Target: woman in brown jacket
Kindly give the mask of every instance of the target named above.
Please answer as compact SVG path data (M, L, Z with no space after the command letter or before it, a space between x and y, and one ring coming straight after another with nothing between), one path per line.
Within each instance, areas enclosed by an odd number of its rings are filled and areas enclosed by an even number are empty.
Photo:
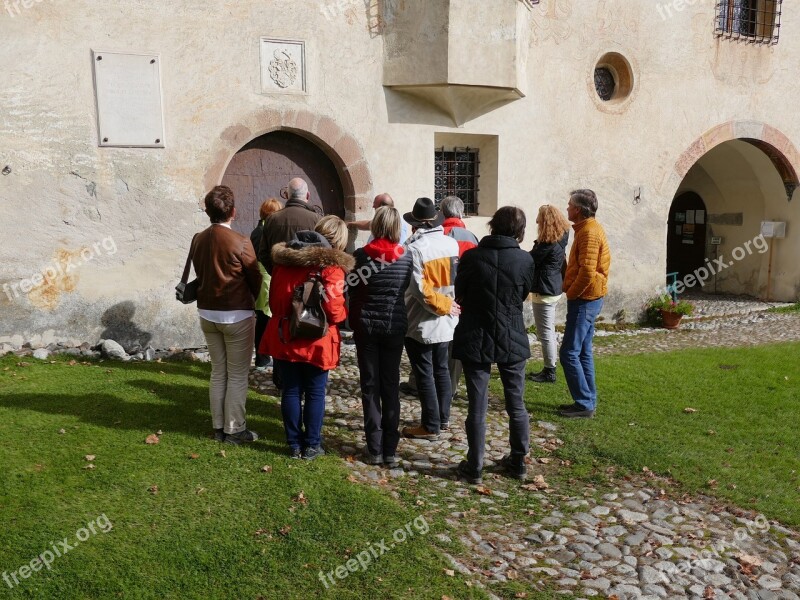
M259 294L262 281L251 240L232 230L230 224L236 215L233 192L227 186L217 186L205 196L205 211L211 221L211 226L196 235L192 244L193 265L198 279L197 303L201 326L208 345L212 367L210 382L210 402L215 439L236 445L257 440L258 435L246 427L245 407L255 330L254 300Z

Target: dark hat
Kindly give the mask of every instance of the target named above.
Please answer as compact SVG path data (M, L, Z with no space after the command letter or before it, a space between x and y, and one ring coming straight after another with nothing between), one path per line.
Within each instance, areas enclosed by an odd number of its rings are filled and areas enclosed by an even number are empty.
M415 228L432 228L441 225L445 218L442 212L438 211L432 199L425 197L417 199L411 212L404 214L403 219Z
M315 231L303 230L295 233L293 239L287 242L286 246L292 249L298 250L310 247L332 248L329 242L324 236Z

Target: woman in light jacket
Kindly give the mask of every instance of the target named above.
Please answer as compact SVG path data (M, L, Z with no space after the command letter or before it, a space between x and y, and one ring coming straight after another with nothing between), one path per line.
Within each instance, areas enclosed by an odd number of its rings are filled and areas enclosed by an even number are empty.
M344 297L345 275L354 265L353 257L344 252L348 237L346 224L338 216L327 216L319 220L314 231L299 231L289 243L277 243L272 250L272 276L269 295L269 302L272 315L261 343L260 352L272 356L282 381L281 398L281 411L291 457L311 460L323 454L321 431L325 407L325 395L329 371L339 364L341 339L338 325L346 320L347 314ZM328 330L321 338L311 339L299 338L291 340L289 322L294 289L316 274L320 272L325 291L323 306L328 322Z
M565 251L569 237L570 223L558 209L550 205L543 205L539 210L536 221L538 230L538 235L531 252L535 265L535 275L532 293L533 310L537 336L541 342L544 362L543 368L540 372L529 375L530 380L540 383L555 383L556 376L557 347L555 329L555 305L561 299L564 273L566 264Z

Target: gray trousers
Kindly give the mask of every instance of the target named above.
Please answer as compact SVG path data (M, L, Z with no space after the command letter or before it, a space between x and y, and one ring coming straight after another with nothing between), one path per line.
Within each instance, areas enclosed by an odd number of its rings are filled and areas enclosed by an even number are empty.
M466 426L468 445L467 463L472 474L477 475L482 471L485 452L486 417L488 408L488 386L491 370L491 363L464 363L463 364L469 405ZM524 404L525 374L526 360L510 364L497 364L503 386L505 399L505 409L509 416L509 438L512 461L522 461L529 452L529 416Z
M201 327L207 341L212 367L209 391L213 429L224 429L225 434L235 434L246 430L245 406L248 389L248 380L255 335L255 316L233 324L219 324L201 318Z
M555 327L555 303L548 304L532 303L537 335L542 345L542 351L545 368L555 368L558 355Z
M449 358L448 364L450 373L451 381L452 396L455 397L457 393L459 383L463 369L461 361L457 359L453 358L453 342L451 341L449 345L449 350L448 354Z

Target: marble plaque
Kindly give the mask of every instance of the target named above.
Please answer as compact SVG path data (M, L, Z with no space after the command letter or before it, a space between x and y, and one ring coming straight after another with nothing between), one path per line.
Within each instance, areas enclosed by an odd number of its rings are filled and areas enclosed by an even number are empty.
M153 54L139 54L93 51L94 76L97 105L99 145L109 147L164 147L164 126L160 72L160 56Z
M306 93L305 45L304 41L282 40L261 37L260 42L261 72L261 83L262 93L279 93L302 94Z

